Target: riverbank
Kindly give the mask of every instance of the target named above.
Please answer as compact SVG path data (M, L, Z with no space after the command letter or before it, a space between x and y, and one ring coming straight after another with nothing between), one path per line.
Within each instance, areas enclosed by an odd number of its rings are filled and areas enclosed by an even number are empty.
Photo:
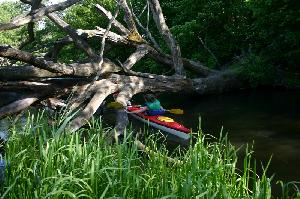
M60 126L49 125L46 118L42 114L37 115L29 115L26 124L20 128L17 124L10 129L10 137L6 145L6 152L5 159L8 163L5 182L2 186L0 192L2 197L13 198L40 198L44 197L57 198L67 198L71 197L86 198L107 198L111 197L132 198L159 198L163 197L194 198L270 198L272 193L270 184L272 179L263 173L260 177L256 173L255 161L251 159L252 151L248 150L245 156L243 169L239 170L236 166L237 160L237 151L224 136L218 140L201 132L197 133L196 143L185 151L178 150L172 155L162 146L158 146L152 138L146 141L147 145L156 153L145 154L140 152L134 144L132 139L128 138L125 143L117 145L107 144L105 135L111 128L104 128L100 120L93 120L88 127L75 134L71 134L67 132L60 133ZM182 162L175 164L167 161L168 155ZM285 189L293 188L292 184ZM62 118L60 123L62 126L64 121ZM280 197L287 197L287 193ZM133 133L129 129L128 134Z

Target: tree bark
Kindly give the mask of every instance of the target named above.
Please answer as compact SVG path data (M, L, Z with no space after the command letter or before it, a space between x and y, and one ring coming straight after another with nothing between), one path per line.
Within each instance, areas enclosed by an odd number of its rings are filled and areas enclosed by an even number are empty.
M48 13L47 15L49 19L53 22L64 31L69 34L69 35L73 40L77 46L83 50L88 56L95 59L97 56L93 50L88 44L85 40L84 40L77 34L76 30L71 27L71 26L61 19L60 19L58 15L54 13Z
M80 0L68 0L61 3L55 4L47 7L43 7L35 11L24 16L20 16L16 18L9 23L5 24L0 24L0 32L6 30L16 29L17 28L28 23L37 21L43 17L47 14L60 10L63 10L71 6L79 1Z
M45 15L68 35L54 43L52 48L44 55L37 56L32 53L17 49L7 45L0 45L0 57L23 62L26 66L10 66L0 67L0 91L12 91L20 93L26 93L25 97L20 98L9 104L0 108L0 116L20 111L38 101L51 107L58 106L61 97L72 96L66 105L69 111L80 110L70 122L68 128L74 132L84 125L93 115L108 95L118 92L115 100L125 107L128 101L136 94L150 91L155 92L165 92L206 94L217 93L239 88L243 86L235 73L229 70L221 71L210 69L200 62L182 58L179 45L171 33L166 23L158 0L148 0L154 20L158 29L171 51L171 55L163 52L153 38L149 39L154 43L154 47L141 37L135 24L134 14L128 5L126 0L117 1L125 13L127 28L116 20L117 12L114 16L102 6L96 5L98 11L109 20L109 26L105 29L97 26L94 30L74 29L54 12L58 10L62 10L79 1L77 0L68 0L64 2L46 7L37 8L25 16L14 20L10 24L0 24L0 31L11 29L30 23L28 27ZM145 56L152 59L163 67L174 68L175 75L169 76L145 73L133 70L133 66ZM57 56L63 47L74 42L77 47L84 51L88 57L84 63L75 62L69 64L57 62ZM136 49L122 63L116 58L115 63L105 58L104 46L107 40L113 47L117 45L125 50ZM120 113L115 131L119 134L123 131L128 121ZM90 37L100 37L102 46L100 52L94 49L89 44ZM186 77L185 69L196 71L197 77L193 79ZM32 5L40 0L21 0L27 4ZM113 32L109 27L113 26L118 33ZM142 27L136 16L136 20L141 28ZM150 32L146 33L151 36Z
M162 35L167 44L171 51L172 56L172 60L174 65L175 72L177 75L181 75L185 76L185 72L184 70L182 61L180 48L176 41L172 35L165 21L160 4L158 0L148 0L151 10L152 10L153 18L155 22L158 29Z
M39 98L37 96L33 95L32 96L28 96L22 99L16 101L10 104L0 108L0 118L6 115L13 114L11 113L16 113L28 107L38 100Z
M127 60L123 63L123 68L126 70L130 70L135 63L136 63L145 56L148 52L147 48L143 45L139 45L141 46L138 46L135 52L129 56Z
M112 24L119 32L120 33L126 35L127 35L131 32L129 30L122 25L119 21L115 20L114 20ZM98 4L95 5L95 6L100 13L110 20L113 18L113 17L110 11L107 11L105 8Z

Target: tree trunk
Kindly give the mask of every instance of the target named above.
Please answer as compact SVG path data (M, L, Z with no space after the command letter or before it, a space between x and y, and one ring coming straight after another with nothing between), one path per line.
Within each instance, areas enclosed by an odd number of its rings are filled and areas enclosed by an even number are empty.
M128 5L126 0L119 0L118 4L123 9L127 27L115 19L116 15L114 16L102 6L98 4L95 5L99 12L110 21L106 29L99 27L92 30L75 29L63 20L55 11L64 9L78 2L77 0L68 0L62 3L49 6L42 5L40 1L35 2L39 5L34 7L32 1L22 0L32 6L32 11L25 16L21 16L6 24L0 24L0 31L10 30L27 24L30 29L30 40L34 39L32 23L41 19L46 16L68 35L55 42L44 57L6 45L0 45L0 57L16 60L26 64L25 65L0 67L0 91L19 93L18 98L0 108L0 117L20 111L35 103L40 102L53 108L64 105L59 99L72 96L66 104L70 112L80 107L79 111L67 126L72 131L76 131L90 119L108 95L117 92L116 101L125 107L127 101L131 99L135 94L145 92L166 92L206 94L225 92L234 89L238 89L243 86L241 82L231 70L221 71L210 69L200 62L182 58L179 45L171 33L166 23L158 0L148 0L155 23L162 37L171 51L171 55L164 53L147 28L141 28L147 32L148 38L142 38L135 23L142 27L141 23ZM160 65L174 70L175 74L171 76L144 73L132 70L134 65L146 56L152 59ZM57 62L57 57L63 46L73 43L87 55L88 59L83 63L76 62L69 64ZM104 58L105 54L104 46L106 40L113 46L118 45L126 50L135 48L135 52L130 55L123 64L116 59L112 61ZM117 119L117 124L115 130L119 136L128 122L122 110ZM89 39L101 37L102 48L99 53L91 47ZM198 75L193 79L186 77L186 69ZM117 33L110 30L111 25Z

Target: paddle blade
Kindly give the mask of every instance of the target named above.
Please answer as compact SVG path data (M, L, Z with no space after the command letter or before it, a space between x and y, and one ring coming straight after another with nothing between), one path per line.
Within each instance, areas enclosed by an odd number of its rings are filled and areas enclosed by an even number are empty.
M169 109L171 110L166 110L169 112L175 114L183 114L184 113L182 109Z
M119 109L124 108L123 105L115 101L113 102L111 102L106 105L108 109L109 108L114 109Z

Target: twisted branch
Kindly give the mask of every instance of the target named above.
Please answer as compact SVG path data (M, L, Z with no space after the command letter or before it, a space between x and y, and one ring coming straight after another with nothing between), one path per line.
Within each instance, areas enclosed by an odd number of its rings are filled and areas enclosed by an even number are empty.
M16 18L9 23L5 24L0 24L0 32L6 30L16 29L17 28L28 23L37 21L43 17L48 14L59 10L63 10L69 7L78 2L80 1L78 0L67 0L67 1L49 6L47 7L43 7L32 12L24 16L20 16Z

